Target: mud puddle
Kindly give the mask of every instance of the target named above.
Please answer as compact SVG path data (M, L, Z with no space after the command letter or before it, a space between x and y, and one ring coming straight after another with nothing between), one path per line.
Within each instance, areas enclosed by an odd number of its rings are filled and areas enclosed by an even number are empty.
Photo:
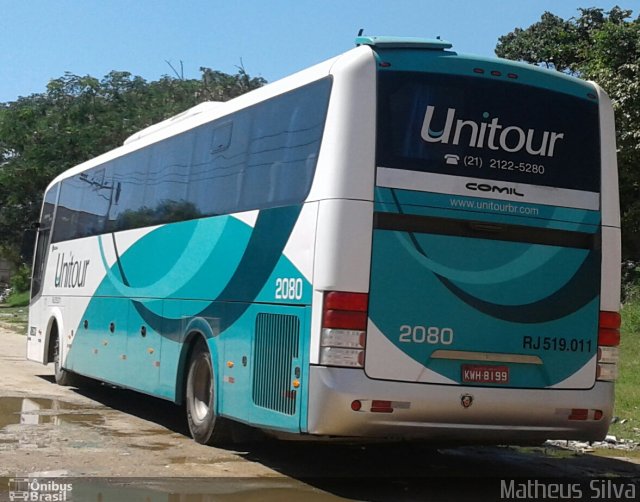
M343 500L343 498L296 480L281 478L223 478L211 479L199 478L145 479L125 478L119 479L41 478L24 477L24 478L0 479L0 501L3 495L13 496L12 500L37 500L30 493L37 493L41 501L47 495L60 497L46 500L75 500L90 501L143 500L153 502L175 502L187 500L191 502L209 502L213 500L234 502L238 501L281 502L305 500L309 502ZM5 493L2 484L9 489Z
M9 425L19 424L26 425L53 424L53 425L72 424L92 426L101 425L105 422L104 417L97 411L89 410L84 406L54 399L11 397L0 397L0 430Z

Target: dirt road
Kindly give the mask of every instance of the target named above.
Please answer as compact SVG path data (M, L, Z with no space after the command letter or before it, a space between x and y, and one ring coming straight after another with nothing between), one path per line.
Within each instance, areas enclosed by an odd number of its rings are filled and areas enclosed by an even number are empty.
M246 461L233 452L199 445L188 438L182 419L182 410L172 404L127 391L98 386L79 389L59 386L54 383L52 365L45 366L25 360L25 337L5 332L0 337L0 476L38 472L56 472L87 476L126 476L141 477L156 476L160 473L165 476L277 476L273 470L258 463Z
M420 444L334 445L268 441L240 446L238 450L220 449L195 444L188 436L180 408L172 404L128 391L96 385L78 389L56 386L50 368L25 360L25 338L0 328L0 501L8 494L8 479L17 476L71 476L80 488L91 490L98 486L104 500L120 500L103 497L110 490L151 490L155 493L211 493L214 479L216 493L243 493L244 500L267 489L278 500L303 497L322 500L340 497L370 500L389 500L455 492L461 499L466 490L472 490L478 500L478 485L499 478L542 477L576 478L618 476L640 478L640 466L624 460L577 454L552 448L524 449L497 447L435 448ZM465 481L451 483L451 477ZM92 494L85 500L97 500Z

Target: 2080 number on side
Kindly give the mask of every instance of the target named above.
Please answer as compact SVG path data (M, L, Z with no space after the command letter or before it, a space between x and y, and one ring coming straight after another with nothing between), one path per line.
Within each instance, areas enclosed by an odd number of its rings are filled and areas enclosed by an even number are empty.
M277 278L276 283L275 298L281 300L298 300L302 299L303 293L303 283L301 278Z

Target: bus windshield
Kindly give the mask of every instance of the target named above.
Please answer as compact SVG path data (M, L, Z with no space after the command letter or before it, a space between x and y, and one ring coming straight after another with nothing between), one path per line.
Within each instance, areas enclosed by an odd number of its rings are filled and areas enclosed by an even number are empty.
M600 189L600 159L598 109L597 101L587 96L583 98L517 83L484 78L411 72L379 72L377 166L418 171L596 192Z

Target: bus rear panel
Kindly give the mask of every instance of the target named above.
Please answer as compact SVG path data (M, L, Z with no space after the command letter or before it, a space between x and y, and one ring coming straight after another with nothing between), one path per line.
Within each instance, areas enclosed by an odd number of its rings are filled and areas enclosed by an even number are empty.
M602 198L618 197L600 183L604 173L615 172L615 155L601 116L611 113L607 97L594 85L525 66L467 58L443 50L386 48L381 44L375 50L377 69L377 140L370 281L367 308L366 342L362 344L362 369L312 367L310 395L310 431L321 434L420 437L442 440L493 442L527 442L555 438L601 439L606 433L612 410L617 340L606 337L608 326L618 326L616 273L608 274L615 267L617 228L603 221ZM609 239L604 244L615 248L603 250L603 227Z

